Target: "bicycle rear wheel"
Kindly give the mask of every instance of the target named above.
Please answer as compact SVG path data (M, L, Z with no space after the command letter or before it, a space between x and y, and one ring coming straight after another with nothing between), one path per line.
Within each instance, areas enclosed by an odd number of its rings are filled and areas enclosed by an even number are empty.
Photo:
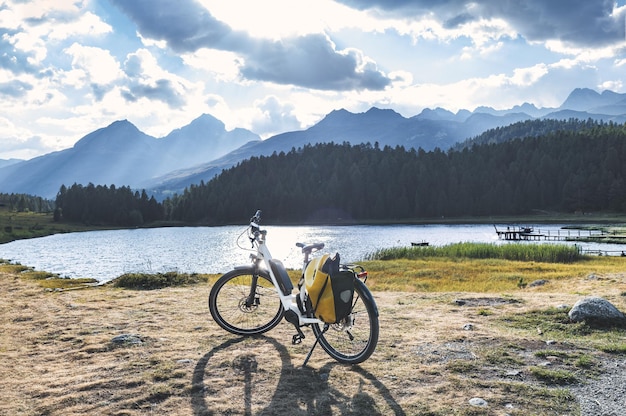
M321 346L329 355L340 363L355 364L361 363L370 357L374 351L378 342L379 330L378 309L370 292L362 281L355 280L355 296L351 314L340 323L323 325L313 324L312 329Z
M279 324L283 316L283 310L280 298L267 272L256 270L252 267L236 269L225 274L218 279L211 289L208 302L210 312L217 325L229 332L239 335L257 335L267 332ZM257 282L253 289L254 281Z

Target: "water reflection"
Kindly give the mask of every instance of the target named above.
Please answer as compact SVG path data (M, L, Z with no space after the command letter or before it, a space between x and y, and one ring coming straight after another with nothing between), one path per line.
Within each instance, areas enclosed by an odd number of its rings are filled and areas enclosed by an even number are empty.
M245 226L225 226L221 227L182 227L84 232L80 233L61 234L0 245L0 258L9 260L69 277L92 277L104 282L128 272L166 272L170 271L208 273L223 273L237 265L248 264L250 244L245 233ZM459 242L486 242L502 244L507 243L498 239L493 226L489 225L401 225L379 226L268 226L268 245L274 257L280 259L290 268L301 268L302 255L295 243L325 242L327 252L339 252L344 262L356 262L378 249L391 247L410 246L412 242L426 241L431 245L439 246ZM619 252L626 249L626 245L582 244L583 249ZM552 230L555 234L562 226L556 225L541 225L542 230Z

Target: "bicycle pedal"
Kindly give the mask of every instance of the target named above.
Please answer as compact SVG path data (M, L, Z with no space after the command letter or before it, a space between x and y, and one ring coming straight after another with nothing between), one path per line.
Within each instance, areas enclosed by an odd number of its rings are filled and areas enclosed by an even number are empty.
M293 335L292 340L292 345L295 345L300 344L305 337L304 334L300 333Z

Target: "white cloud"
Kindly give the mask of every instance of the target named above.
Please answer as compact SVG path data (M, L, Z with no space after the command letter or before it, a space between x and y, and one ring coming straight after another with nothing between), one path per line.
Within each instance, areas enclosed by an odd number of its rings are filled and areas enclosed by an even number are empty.
M167 48L167 42L164 40L157 40L150 38L144 37L140 34L142 33L137 32L136 35L140 40L142 44L146 47L156 47L163 50Z
M598 85L598 89L602 90L606 90L617 91L622 90L624 86L624 83L620 80L613 80L609 81L605 81L601 83Z
M183 62L190 67L203 73L211 75L214 80L218 82L238 82L241 63L241 58L235 53L227 51L223 51L208 49L200 49L192 53L182 55Z
M4 160L12 158L21 159L29 159L36 156L56 150L53 146L50 146L43 141L41 137L30 135L32 134L29 130L18 125L4 117L0 117L0 154Z
M86 1L78 0L55 0L54 2L47 0L30 0L26 2L15 2L11 5L22 18L37 19L42 19L51 14L67 13L74 14L78 13L84 5Z
M80 1L64 0L52 2L45 0L35 0L27 2L13 2L10 6L0 11L0 27L14 30L13 34L5 33L2 37L17 49L29 55L27 59L30 65L39 66L48 56L49 41L56 42L75 36L98 36L112 32L112 27L104 22L96 15L88 11L80 13L84 3Z
M43 60L47 57L47 48L43 39L38 36L25 32L19 32L13 35L5 34L2 35L3 40L5 40L15 48L23 53L28 54L26 58L29 64L35 66L40 65Z
M299 130L300 124L295 114L295 106L289 103L283 103L277 96L269 96L261 100L255 101L252 108L253 110L251 116L252 121L250 126L253 131L260 131L267 135L277 134L286 131Z
M88 82L103 85L111 83L118 79L122 74L116 58L111 55L110 51L97 47L89 46L85 46L78 43L74 43L69 47L63 51L72 57L72 68L83 70L87 75Z
M541 63L529 68L523 68L515 69L513 75L510 79L511 83L514 85L526 87L534 84L542 77L548 73L548 66Z
M626 6L611 7L604 2L572 0L590 15L583 16L566 3L529 0L536 9L533 20L519 4L488 1L392 2L381 0L297 0L269 0L264 2L208 0L110 0L97 3L91 0L0 0L0 26L6 29L0 37L0 115L13 123L0 126L0 138L9 138L32 154L35 149L66 148L88 133L119 119L128 119L144 132L159 138L197 118L202 113L209 113L224 122L228 129L244 126L265 137L288 130L307 128L333 110L341 108L360 113L374 106L393 109L408 117L417 114L425 107L443 107L453 111L485 105L504 109L526 101L545 106L558 105L574 87L592 87L624 92L625 40L607 42L623 27ZM578 35L569 32L582 20L588 23ZM608 33L598 30L605 24ZM7 157L0 147L0 158Z
M49 38L55 40L60 40L69 38L76 35L81 35L98 36L105 35L112 32L112 27L108 24L104 23L98 16L90 12L86 12L78 17L78 19L74 21L65 23L55 23L50 26Z
M269 0L259 1L237 0L201 0L200 2L218 19L227 23L233 30L245 32L254 37L259 37L278 40L283 37L298 36L315 33L322 33L328 26L341 27L351 24L347 17L352 18L360 13L329 0Z
M564 55L574 57L579 61L591 62L601 59L611 58L619 55L621 50L626 46L626 41L622 44L617 44L604 47L593 48L589 48L573 46L567 44L562 41L556 40L551 40L544 43L547 49L560 55Z

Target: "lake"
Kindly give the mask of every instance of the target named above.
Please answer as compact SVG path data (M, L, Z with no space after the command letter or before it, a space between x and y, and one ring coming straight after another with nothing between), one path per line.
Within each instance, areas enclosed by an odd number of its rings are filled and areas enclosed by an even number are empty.
M105 283L125 273L138 272L153 273L175 271L187 273L223 273L238 265L249 264L250 243L245 234L246 226L178 227L101 231L60 234L33 239L16 241L0 245L0 258L71 278L89 277ZM339 252L343 262L357 262L378 249L403 246L410 246L412 242L427 242L431 245L438 246L461 242L481 242L507 244L498 239L493 224L472 225L304 226L272 226L262 227L268 231L267 244L274 258L280 259L289 268L300 268L302 259L301 251L294 246L296 242L324 242L326 252ZM600 250L616 253L626 249L626 245L576 243L586 250ZM535 226L544 232L558 233L561 224Z

